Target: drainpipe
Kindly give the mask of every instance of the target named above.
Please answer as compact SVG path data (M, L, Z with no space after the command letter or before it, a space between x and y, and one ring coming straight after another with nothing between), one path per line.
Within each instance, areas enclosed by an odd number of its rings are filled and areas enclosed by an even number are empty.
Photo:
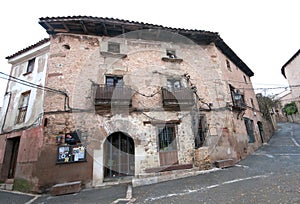
M12 93L10 92L6 92L5 96L6 95L9 94L8 104L7 105L5 114L2 125L1 130L1 135L4 131L4 128L7 116L9 107L10 106L11 98Z

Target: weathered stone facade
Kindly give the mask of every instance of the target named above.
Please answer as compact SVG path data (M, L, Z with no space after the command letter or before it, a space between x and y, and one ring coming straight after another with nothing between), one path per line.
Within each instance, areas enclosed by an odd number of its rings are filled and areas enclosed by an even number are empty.
M299 100L300 94L300 82L299 78L300 76L299 72L300 62L300 55L299 57L300 50L298 50L282 67L281 71L283 75L287 80L290 87L291 91L290 95L288 97L282 98L281 102L283 107L286 103L295 102L298 109L298 112L300 109L300 104ZM293 122L300 123L300 116L299 112L298 113L291 115L288 116L288 121Z
M53 184L80 180L84 186L98 186L117 177L130 176L137 180L136 185L141 185L143 178L172 175L183 169L210 169L216 160L233 159L236 163L258 148L270 136L259 130L258 125L263 122L250 78L254 73L234 54L228 54L224 50L231 51L230 47L222 47L216 42L196 43L186 37L176 34L168 29L162 28L158 30L143 30L139 28L119 36L85 34L71 31L54 33L50 35L47 64L45 68L45 86L53 89L44 91L42 97L42 121L37 126L40 130L38 147L34 148L35 160L31 163L25 162L21 164L21 158L23 153L19 151L16 168L15 178L29 180L33 186L32 191L47 191ZM69 155L74 162L58 162L60 153L59 146L68 147L65 136L61 142L61 136L76 131L80 138L80 145L86 149L86 160L79 162L76 154ZM118 86L114 86L114 91L108 102L96 103L100 87L104 86L103 90L109 90L108 79L122 83L122 87L129 87L129 95L121 103L119 97L126 91L118 92ZM174 91L182 90L175 101L169 102L164 94L169 94L170 83ZM113 53L108 51L109 42L118 43L119 53ZM9 136L2 129L1 142L1 150L5 150L5 138ZM235 97L243 97L243 104L237 104ZM197 144L196 139L201 131L201 144ZM167 56L169 51L176 52L176 57ZM31 171L22 170L22 165L27 167ZM116 20L116 26L125 22ZM0 158L4 158L4 152L0 152ZM21 143L28 139L21 137ZM13 64L14 55L10 59ZM196 35L202 35L200 31Z

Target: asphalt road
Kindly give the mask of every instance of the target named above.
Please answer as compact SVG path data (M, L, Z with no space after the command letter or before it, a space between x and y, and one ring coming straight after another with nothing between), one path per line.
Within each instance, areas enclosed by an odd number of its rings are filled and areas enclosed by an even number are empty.
M263 146L253 154L249 156L234 167L224 169L201 175L145 186L133 188L132 195L136 203L181 203L218 203L273 203L300 203L300 124L281 123L278 130L267 144ZM0 203L37 203L41 204L48 203L111 203L119 198L125 198L126 194L127 186L122 185L118 186L94 189L86 189L76 194L60 196L40 195L42 196L18 194L0 191ZM127 203L123 201L118 203Z
M234 167L225 169L207 174L167 182L153 185L134 188L133 195L136 199L136 203L219 203L296 203L300 203L300 125L288 123L281 123L278 130L274 135L267 145L263 146L252 155L242 161Z

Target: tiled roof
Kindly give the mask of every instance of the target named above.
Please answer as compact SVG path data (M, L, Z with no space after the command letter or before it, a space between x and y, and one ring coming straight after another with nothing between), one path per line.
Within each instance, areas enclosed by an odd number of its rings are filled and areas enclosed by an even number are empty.
M165 26L139 22L135 21L124 20L112 18L107 18L87 16L64 16L60 17L43 17L39 19L39 24L46 30L49 35L54 35L58 33L68 33L90 35L103 36L107 36L114 37L128 32L141 30L146 29L155 29L167 31L179 34L185 36L193 41L198 44L204 44L215 43L216 46L234 63L245 73L250 77L254 75L252 71L234 52L222 39L217 32L203 31L205 30L188 29L165 27ZM39 45L41 41L36 44L22 50L6 58L9 59L30 49L34 47Z
M6 57L6 59L10 59L14 57L24 53L43 44L51 40L49 39L51 38L45 38L43 39L38 42L23 49L11 55Z
M39 23L45 28L44 23L48 23L63 22L68 23L66 22L71 21L75 22L78 21L85 22L83 21L88 21L96 23L111 24L118 24L135 26L140 28L142 27L145 29L151 29L149 28L156 29L166 29L174 31L202 32L203 33L216 35L219 33L214 32L192 29L187 29L177 28L167 27L160 25L146 23L134 21L124 20L123 19L111 18L96 17L90 16L62 16L60 17L43 17L39 19ZM55 30L48 29L47 32L55 32Z

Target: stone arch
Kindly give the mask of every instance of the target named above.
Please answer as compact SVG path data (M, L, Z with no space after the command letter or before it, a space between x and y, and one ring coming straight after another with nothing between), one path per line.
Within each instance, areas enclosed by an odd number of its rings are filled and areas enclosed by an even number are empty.
M134 176L135 168L135 149L134 140L127 134L119 131L111 134L107 137L104 143L103 162L104 163L103 168L104 174L104 178L112 178L119 177Z

